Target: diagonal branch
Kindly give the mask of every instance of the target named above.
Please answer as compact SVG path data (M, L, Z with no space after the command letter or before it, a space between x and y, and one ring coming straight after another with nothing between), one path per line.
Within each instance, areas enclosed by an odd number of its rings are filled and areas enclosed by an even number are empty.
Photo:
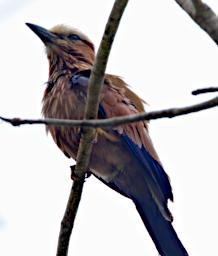
M96 119L98 110L100 93L101 87L104 79L104 75L109 55L116 32L118 28L121 17L128 2L128 0L116 0L111 12L110 16L106 25L105 31L98 51L90 78L88 89L87 103L86 108L85 115L85 119ZM80 178L83 177L87 168L92 148L92 142L94 139L95 134L95 130L88 128L84 130L81 139L77 155L77 164L75 170L75 174L79 176Z
M90 127L95 128L102 127L100 128L107 127L115 127L121 125L138 121L147 120L153 120L163 118L171 118L192 113L204 110L218 106L218 97L215 97L210 100L193 105L188 106L179 108L172 108L161 110L147 112L143 112L139 114L127 116L121 116L119 117L100 120L96 119L92 120L77 120L55 119L28 119L10 118L0 117L0 119L13 125L16 126L27 124L42 124L59 126L80 127ZM218 91L218 88L214 88L213 87L214 91Z
M211 38L217 45L218 43L218 17L214 11L206 4L204 3L200 0L175 0L186 13L204 30Z
M103 80L108 58L115 35L119 25L120 20L127 4L129 0L116 0L108 20L102 40L99 48L90 78L86 109L85 114L85 119L94 119L97 117L97 113L99 102L99 98L101 87ZM94 128L86 128L83 132L80 143L77 155L77 164L75 168L75 173L80 179L74 182L70 194L66 210L61 224L61 228L59 236L57 252L57 256L63 256L67 255L68 251L70 236L72 231L73 225L81 196L85 173L87 169L91 153L92 147L92 141L94 140L95 132ZM78 193L74 193L74 189L78 184ZM77 199L75 204L75 196Z
M74 224L79 205L81 198L84 182L83 178L80 180L75 180L73 183L68 201L65 212L64 217L61 223L61 229L60 229L58 241L57 256L66 256L68 252L68 250L70 239L71 234Z

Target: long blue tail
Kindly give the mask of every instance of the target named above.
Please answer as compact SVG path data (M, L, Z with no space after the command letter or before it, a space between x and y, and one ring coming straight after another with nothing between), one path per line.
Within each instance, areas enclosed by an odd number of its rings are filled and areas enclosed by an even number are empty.
M134 202L143 222L153 241L158 251L161 256L187 256L188 254L186 250L177 235L171 223L165 219L157 208L156 203L152 200L148 200L148 198L140 198L136 199L133 199Z

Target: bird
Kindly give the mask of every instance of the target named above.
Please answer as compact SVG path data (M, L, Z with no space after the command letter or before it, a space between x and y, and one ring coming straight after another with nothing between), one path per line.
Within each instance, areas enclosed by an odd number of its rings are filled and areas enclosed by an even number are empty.
M155 149L149 134L148 121L140 121L133 123L127 124L116 127L98 128L93 142L93 147L88 168L90 172L107 186L133 201L138 212L160 256L188 256L187 251L180 240L172 224L173 218L168 206L168 200L174 201L170 180ZM68 119L83 120L84 115L90 76L95 58L95 48L91 40L81 31L72 27L61 24L49 29L30 23L25 24L39 37L44 44L49 65L48 80L42 101L42 113L45 118ZM121 77L110 74L105 74L100 95L100 100L97 117L99 119L104 119L141 113L145 111L143 100L135 94ZM76 160L80 140L83 128L78 127L46 126L46 130L50 133L56 144L66 157Z

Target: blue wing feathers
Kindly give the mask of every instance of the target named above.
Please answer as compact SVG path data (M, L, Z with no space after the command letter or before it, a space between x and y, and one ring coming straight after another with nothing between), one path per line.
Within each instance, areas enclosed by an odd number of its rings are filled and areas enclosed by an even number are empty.
M169 181L168 177L162 166L151 156L143 146L141 148L137 145L126 135L121 135L122 140L126 143L131 151L138 159L138 160L142 162L145 167L145 172L148 167L150 169L155 177L160 188L166 200L169 199L173 200L172 190Z
M142 148L141 148L130 139L127 135L124 134L120 135L119 133L119 135L133 154L145 167L145 171L149 168L154 176L163 194L166 201L169 199L173 201L173 196L171 187L168 176L167 175L163 168L148 152L144 147L143 145ZM106 118L106 114L103 107L100 104L99 108L98 113L99 118L103 119Z

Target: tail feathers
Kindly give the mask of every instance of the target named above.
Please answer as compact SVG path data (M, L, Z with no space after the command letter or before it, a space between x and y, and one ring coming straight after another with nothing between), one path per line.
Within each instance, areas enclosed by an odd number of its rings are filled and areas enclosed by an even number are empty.
M145 226L155 245L158 251L161 256L188 256L188 254L186 250L177 235L171 223L164 218L157 207L154 201L152 200L146 200L141 201L135 200L133 198L133 200Z

